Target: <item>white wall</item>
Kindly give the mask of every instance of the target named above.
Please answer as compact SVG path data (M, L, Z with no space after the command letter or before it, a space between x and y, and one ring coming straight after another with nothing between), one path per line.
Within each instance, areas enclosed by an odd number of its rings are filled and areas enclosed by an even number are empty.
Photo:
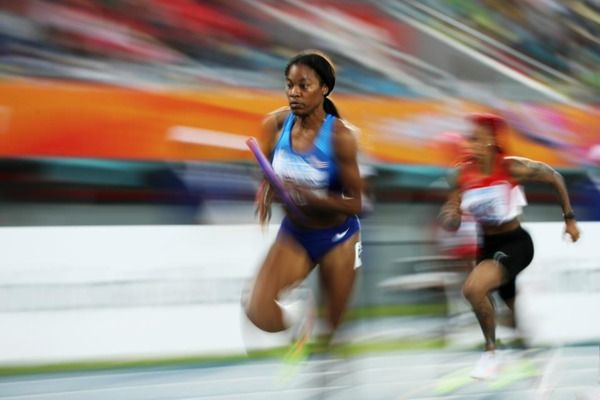
M535 249L535 256L531 265L518 276L517 287L518 293L516 306L518 322L528 341L534 345L559 345L564 343L595 342L600 341L600 222L579 223L582 238L575 244L563 236L564 223L533 223L525 225L533 238Z
M220 282L246 282L255 272L277 232L277 226L272 226L266 231L255 225L238 226L150 226L1 228L2 255L0 266L0 293L4 292L0 324L0 364L23 364L120 358L161 357L220 354L243 354L247 345L251 347L282 345L286 340L282 335L268 335L267 340L246 343L241 327L240 289L229 301L216 303ZM172 286L192 292L196 286L204 293L192 293L194 302L186 302L186 293L163 293ZM121 295L128 290L134 292L131 298L109 299L115 291ZM144 299L145 295L177 300L172 305L153 298ZM214 287L201 286L202 282L210 282ZM85 306L68 307L72 303ZM129 306L128 301L134 301L134 306ZM165 282L175 282L167 287Z
M277 226L272 226L263 231L259 225L135 226L69 227L33 227L0 229L0 242L2 246L2 260L0 264L0 283L17 283L111 281L118 279L165 277L196 276L206 279L217 277L246 277L253 271L277 232Z
M286 335L259 334L241 323L240 292L262 260L277 231L273 225L265 233L256 225L232 226L169 226L1 228L2 255L0 266L0 365L48 363L80 360L125 359L220 354L243 354L246 348L271 347L286 344ZM519 294L517 307L520 324L533 344L560 343L600 339L600 259L597 248L600 244L600 223L581 223L582 239L574 245L562 239L562 223L533 223L526 226L534 238L536 253L533 264L522 273L518 281Z

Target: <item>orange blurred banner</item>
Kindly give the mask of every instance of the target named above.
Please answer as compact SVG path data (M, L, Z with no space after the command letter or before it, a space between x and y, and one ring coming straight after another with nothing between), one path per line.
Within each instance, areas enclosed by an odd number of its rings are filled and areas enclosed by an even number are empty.
M287 104L283 93L254 90L211 89L206 91L142 90L82 83L28 80L6 80L0 83L0 157L68 157L159 161L202 160L234 161L253 159L242 143L247 136L259 136L259 124L266 113ZM486 110L481 105L460 101L440 101L340 95L333 97L343 117L360 129L360 142L363 152L374 162L404 164L449 165L453 157L443 145L439 146L441 134L452 131L464 131L468 129L464 116L467 112ZM592 114L569 108L550 105L536 106L513 105L507 111L522 128L508 133L509 151L514 154L541 160L556 166L574 166L577 162L572 151L600 142L596 130L600 123L598 113ZM535 136L536 124L544 130Z

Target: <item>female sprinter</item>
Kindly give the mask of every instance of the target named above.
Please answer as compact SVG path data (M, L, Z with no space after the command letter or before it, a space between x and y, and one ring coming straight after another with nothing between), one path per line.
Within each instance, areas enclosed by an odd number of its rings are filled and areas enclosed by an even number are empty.
M515 296L515 280L518 274L531 263L534 252L531 236L520 226L519 216L526 200L519 183L528 181L552 184L558 194L567 233L574 243L580 235L562 176L548 165L525 158L506 156L498 141L498 134L505 121L501 117L491 114L474 114L469 117L474 124L474 129L469 138L470 157L458 166L455 187L441 211L439 218L441 223L446 229L455 230L460 226L462 211L468 212L473 215L480 226L483 236L478 254L477 263L468 276L463 287L463 293L473 308L485 338L485 352L470 375L476 379L494 378L499 365L495 352L495 314L489 295L496 290L512 312Z
M302 219L287 209L276 239L258 273L245 308L247 317L259 328L268 332L281 331L297 323L285 308L280 307L278 299L283 290L296 286L305 279L314 267L318 265L328 311L327 315L332 334L340 323L355 281L355 268L360 267L360 225L357 214L361 212L362 183L357 162L357 142L355 134L341 118L334 104L328 97L335 85L335 69L325 54L308 50L293 57L285 67L286 91L289 107L277 110L268 115L263 123L262 151L269 158L276 173L284 182L292 198L304 215ZM269 186L263 182L257 194L259 220L263 223L268 219L272 195ZM308 337L299 337L297 343L303 343Z

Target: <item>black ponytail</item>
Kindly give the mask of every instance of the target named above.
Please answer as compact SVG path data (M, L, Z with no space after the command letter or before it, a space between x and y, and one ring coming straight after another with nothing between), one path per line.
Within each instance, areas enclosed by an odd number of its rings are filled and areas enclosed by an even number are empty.
M332 100L331 100L327 97L325 97L323 106L326 113L334 116L337 118L341 118L336 106L335 105Z
M335 85L336 79L335 69L332 63L326 55L318 51L312 50L306 50L293 57L288 63L285 69L285 76L287 76L291 67L298 64L304 65L314 70L321 80L321 84L327 86L328 90L325 94L325 97L323 106L326 113L331 114L340 119L340 115L334 103L329 99L327 97L332 91Z

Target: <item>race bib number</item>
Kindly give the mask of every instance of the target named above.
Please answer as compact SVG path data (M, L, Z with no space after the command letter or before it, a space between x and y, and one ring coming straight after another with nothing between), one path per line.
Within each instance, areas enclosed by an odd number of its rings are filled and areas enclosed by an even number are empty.
M355 245L355 260L354 269L356 269L362 266L362 257L361 259L362 253L362 245L361 241L357 241Z

